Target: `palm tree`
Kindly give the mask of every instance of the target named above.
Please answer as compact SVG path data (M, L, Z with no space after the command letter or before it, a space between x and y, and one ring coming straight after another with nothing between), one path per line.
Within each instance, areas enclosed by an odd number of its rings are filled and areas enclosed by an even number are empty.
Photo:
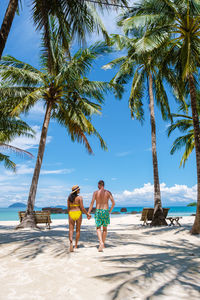
M0 60L2 55L2 54L5 47L6 42L10 31L15 14L17 10L18 4L18 0L10 0L5 14L4 19L1 26L0 33Z
M158 47L167 37L168 41L168 63L172 65L174 69L179 75L178 79L189 89L190 100L194 132L194 138L196 157L197 179L197 208L195 220L191 232L193 234L200 234L200 132L197 102L197 95L196 91L197 87L196 78L195 78L199 71L200 59L200 2L196 0L149 0L145 0L140 2L134 12L134 16L127 21L127 29L130 27L132 22L137 22L137 19L142 19L143 25L148 24L151 30L147 34L151 39L154 38L154 43L153 47ZM173 55L175 51L176 56Z
M13 117L3 116L1 113L0 122L0 148L8 150L17 154L24 155L29 156L27 157L32 157L32 154L29 152L19 148L12 145L10 145L10 143L15 137L24 136L29 137L33 137L33 135L34 131L24 122L18 118ZM5 167L15 172L16 170L16 164L12 161L11 161L9 156L4 154L0 151L0 162L3 162Z
M180 163L180 167L182 166L184 167L187 160L194 149L195 146L194 141L194 137L193 122L192 117L191 117L187 115L176 114L172 114L173 118L180 118L173 123L168 127L168 136L170 136L173 131L177 129L178 129L185 134L175 139L173 143L172 148L170 152L172 155L178 150L180 150L180 148L185 147L185 150L181 159Z
M111 5L122 5L127 6L127 0L103 0L93 1L85 0L81 1L73 0L70 1L66 0L32 0L32 14L33 18L36 28L40 30L45 31L47 45L49 41L48 22L50 14L51 15L57 16L60 27L60 33L64 40L65 38L65 33L67 29L68 34L77 35L80 40L84 41L87 33L91 33L95 30L102 32L106 39L109 39L105 28L97 12L96 8L102 10L105 8L107 9L111 9L116 6ZM12 24L15 15L20 1L18 0L10 0L4 17L0 31L0 60L2 55Z
M180 109L184 114L172 114L173 121L172 123L168 128L168 136L170 136L177 128L180 132L184 133L184 135L177 137L173 143L172 148L170 152L172 155L177 151L184 147L185 147L185 150L181 159L180 164L180 168L181 166L185 167L185 164L195 147L194 136L193 121L192 116L188 115L188 108L191 105L187 104L185 105L180 107ZM200 93L198 90L197 92L197 106L199 117L200 115ZM175 123L174 119L176 119Z
M33 214L38 181L43 158L50 119L53 118L66 128L72 140L79 142L84 144L89 153L93 153L86 135L95 135L99 139L102 148L106 149L106 144L90 121L93 114L100 114L101 106L104 98L103 94L109 91L115 90L117 95L120 95L120 87L104 82L89 80L86 76L92 66L93 61L101 54L108 51L108 47L103 43L98 43L88 48L78 50L74 55L69 57L66 53L65 48L62 47L58 34L58 29L52 19L51 26L49 30L51 39L50 38L51 54L53 61L51 71L49 71L48 60L48 52L44 46L41 58L41 71L26 63L20 61L10 56L4 57L0 64L0 74L6 88L2 88L0 96L4 108L8 107L12 108L12 115L18 115L23 112L28 112L33 105L39 100L43 100L46 110L41 135L36 163L29 194L26 215L20 227L34 227L35 225ZM91 99L95 99L97 103L92 102Z
M113 42L117 43L119 49L127 49L127 55L116 59L103 67L106 68L110 68L119 66L119 70L112 80L112 82L120 84L126 84L130 80L132 80L131 90L129 100L129 105L132 117L136 117L139 121L143 121L143 117L144 113L143 108L143 103L144 91L146 90L148 95L150 112L151 130L152 153L153 165L154 187L154 216L151 225L155 226L160 225L168 225L163 214L160 189L158 167L158 163L156 145L156 126L154 108L154 97L156 97L157 103L160 107L164 119L170 117L170 111L168 103L167 95L163 86L162 78L161 74L158 76L159 68L159 62L157 59L159 52L158 51L150 52L146 49L146 53L138 54L136 50L137 44L140 40L140 38L130 38L126 36L113 35Z

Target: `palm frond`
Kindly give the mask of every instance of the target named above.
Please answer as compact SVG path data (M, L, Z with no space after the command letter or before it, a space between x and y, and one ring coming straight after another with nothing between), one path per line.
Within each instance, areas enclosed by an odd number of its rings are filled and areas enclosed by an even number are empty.
M129 100L129 107L131 111L131 116L132 118L137 117L135 118L142 122L143 122L144 118L144 113L142 100L144 93L144 76L145 76L144 72L139 73L136 69L136 71L133 78Z
M16 170L16 164L9 159L9 156L5 155L1 153L0 154L0 162L3 162L5 167L6 168L11 170L15 172Z
M41 83L42 81L42 73L40 72L36 69L32 68L28 65L17 60L11 57L3 57L1 61L0 62L0 75L4 85L21 85L31 87L31 86L35 86Z
M29 152L25 150L19 148L11 145L9 144L1 143L0 141L0 148L8 150L16 154L23 155L25 155L29 157L33 158L33 155Z

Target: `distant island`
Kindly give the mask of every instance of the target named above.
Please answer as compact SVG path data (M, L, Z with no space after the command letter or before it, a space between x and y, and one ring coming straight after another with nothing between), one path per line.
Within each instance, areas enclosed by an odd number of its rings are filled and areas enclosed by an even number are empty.
M19 202L15 202L17 203L12 204L9 206L7 207L10 208L26 208L26 204Z
M189 207L193 207L197 206L197 202L193 202L191 203L190 203L186 206Z

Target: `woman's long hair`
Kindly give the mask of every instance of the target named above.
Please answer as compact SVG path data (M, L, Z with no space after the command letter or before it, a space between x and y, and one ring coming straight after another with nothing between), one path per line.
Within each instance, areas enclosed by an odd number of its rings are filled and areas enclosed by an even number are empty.
M77 191L75 192L70 194L68 198L71 203L73 203L78 194L77 195Z

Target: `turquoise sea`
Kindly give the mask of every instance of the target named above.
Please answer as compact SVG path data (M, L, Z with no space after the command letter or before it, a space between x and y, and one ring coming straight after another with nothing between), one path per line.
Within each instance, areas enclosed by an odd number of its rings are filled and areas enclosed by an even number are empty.
M169 216L189 216L192 214L196 213L196 207L176 206L172 207L171 206L168 215ZM24 209L14 208L0 208L0 221L14 221L18 220L18 211ZM127 208L127 212L129 213L133 211L141 212L143 208L144 207L125 207ZM63 214L52 214L51 217L53 219L63 219L67 218L67 215ZM121 207L115 207L113 211L117 211L120 212ZM120 215L113 215L113 217L119 217L126 214L127 213L120 213ZM37 210L42 210L38 208L37 208ZM84 215L83 217L85 218L86 216Z

